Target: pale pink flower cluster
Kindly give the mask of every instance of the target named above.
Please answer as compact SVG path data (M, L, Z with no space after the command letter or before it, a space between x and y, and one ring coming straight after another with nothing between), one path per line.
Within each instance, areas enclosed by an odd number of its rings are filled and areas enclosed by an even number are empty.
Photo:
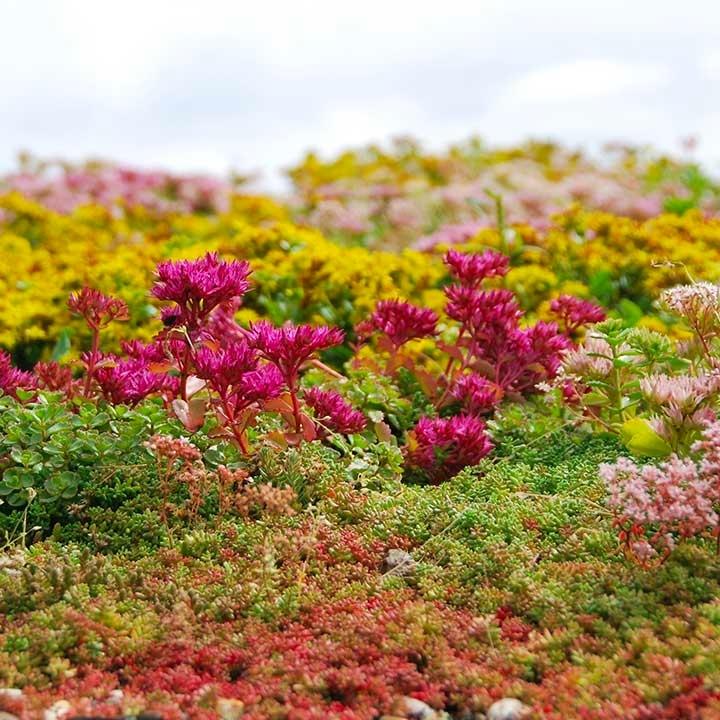
M696 376L683 375L673 376L665 374L654 374L643 377L640 381L640 389L647 400L658 405L672 405L684 410L691 410L712 394L717 393L720 388L720 378L717 374Z
M75 167L59 163L41 163L36 167L0 178L0 192L16 191L59 213L68 214L79 206L96 203L118 211L125 207L139 206L158 212L193 212L198 211L223 212L229 208L231 185L223 180L204 175L179 175L162 171L142 170L112 164L98 163Z
M667 309L685 320L702 339L706 339L717 332L720 325L720 285L708 282L697 282L687 285L679 285L663 291L660 297L660 304Z
M710 405L720 392L720 374L713 373L699 376L655 374L641 378L639 385L641 392L656 413L650 420L651 428L674 447L688 434L705 427L717 417Z
M628 458L621 458L614 464L600 465L600 473L609 493L608 504L617 516L617 523L621 530L621 538L640 561L646 561L660 554L667 555L673 550L678 540L700 535L708 531L717 532L720 519L716 510L720 497L720 422L715 422L704 430L703 440L693 445L693 450L704 455L699 463L673 455L662 464L639 466Z
M598 379L608 377L613 369L612 350L605 338L589 333L583 343L575 349L571 349L565 352L563 359L561 378L576 377L586 379Z

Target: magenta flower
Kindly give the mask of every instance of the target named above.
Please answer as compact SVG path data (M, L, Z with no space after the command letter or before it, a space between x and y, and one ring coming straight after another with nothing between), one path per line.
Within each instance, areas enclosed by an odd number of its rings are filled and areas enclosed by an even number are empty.
M67 303L69 309L74 313L81 315L92 330L98 331L114 320L124 321L129 319L128 305L121 299L108 296L97 290L84 286L79 292L70 294Z
M80 383L73 380L72 369L68 366L61 366L57 361L50 361L48 362L38 362L34 367L33 372L37 379L39 387L52 391L57 391L64 392L67 397L72 397Z
M107 355L96 361L94 379L106 400L113 404L123 404L134 406L149 396L167 389L173 381L169 376L152 372L144 360L136 359L121 360L111 355Z
M360 411L354 409L337 391L324 391L315 387L305 391L304 396L305 403L313 410L315 419L319 425L318 432L318 437L322 438L327 436L329 431L344 434L351 434L360 432L368 425L364 416Z
M158 340L145 344L137 340L121 341L121 347L125 354L130 358L142 360L147 364L162 363L168 360L164 347L162 342Z
M359 337L363 338L375 331L381 332L388 337L395 349L411 340L435 335L438 318L435 312L426 308L422 308L400 300L382 300L377 303L375 310L369 318L358 325L356 329Z
M214 351L206 347L200 348L195 355L194 361L197 376L208 381L208 385L221 395L225 395L230 387L238 385L243 379L246 374L257 369L258 365L258 352L243 341L232 341L218 351Z
M498 384L507 390L522 393L537 393L537 384L555 378L562 363L564 351L572 347L570 339L560 332L554 323L539 322L529 328L512 332L503 343L493 349L494 355L491 361L496 368Z
M302 432L303 420L297 393L299 374L302 365L313 357L319 351L341 344L345 338L342 330L325 326L295 325L289 323L277 328L265 320L251 325L247 335L248 344L258 350L260 355L276 367L288 389L292 404L292 414L294 425L294 432Z
M508 272L509 266L509 257L492 250L487 250L481 254L465 253L450 249L445 256L444 261L453 277L466 287L476 288L487 278L504 276Z
M261 403L279 396L283 388L284 379L276 367L269 364L264 364L244 375L237 384L233 386L234 393L231 399L236 409L245 408L255 403Z
M581 326L594 323L601 322L606 319L606 313L601 307L589 301L570 295L561 295L551 301L550 309L560 320L566 333L570 335L577 331Z
M483 415L492 411L502 398L503 394L503 389L486 378L471 372L462 376L456 380L451 392L451 397L462 404L463 408L471 415Z
M208 318L206 325L206 330L209 336L218 340L235 339L240 339L244 338L245 332L235 319L235 315L242 304L242 297L237 297L229 301L222 303L215 308Z
M260 321L251 325L247 335L248 344L257 350L261 356L277 367L289 388L296 388L298 374L302 365L318 352L340 344L344 341L344 334L342 330L325 326L295 325L289 323L277 328L267 321Z
M493 444L486 432L485 423L477 417L466 415L459 415L449 418L434 418L424 417L419 420L412 432L404 451L407 464L411 468L423 472L434 485L452 477L465 467L477 464L493 450Z
M452 285L444 289L448 300L446 307L446 312L450 318L457 321L466 329L488 336L501 329L505 332L517 326L519 320L523 314L512 292L505 289L495 289L487 291L479 291L470 287L459 285Z
M20 370L12 366L11 357L7 352L0 350L0 391L17 399L17 392L19 389L26 390L33 390L37 388L37 380L32 373Z
M246 293L249 288L250 265L245 261L223 261L214 253L208 253L203 258L192 261L166 261L159 264L156 271L157 279L151 291L153 296L159 299L176 303L179 315L171 313L162 317L167 324L172 318L176 324L181 323L194 330L199 327L215 308L221 304L230 302Z

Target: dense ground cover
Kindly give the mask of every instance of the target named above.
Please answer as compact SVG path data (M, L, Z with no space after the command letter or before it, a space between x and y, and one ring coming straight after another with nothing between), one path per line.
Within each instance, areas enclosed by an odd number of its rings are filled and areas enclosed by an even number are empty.
M599 161L544 143L497 151L474 141L433 156L406 140L386 152L373 147L324 162L311 155L291 171L293 196L284 201L243 192L243 184L98 165L56 168L31 163L0 182L0 328L0 718L120 717L372 720L378 718L720 718L720 426L716 417L720 388L720 197L716 183L694 164L624 148Z

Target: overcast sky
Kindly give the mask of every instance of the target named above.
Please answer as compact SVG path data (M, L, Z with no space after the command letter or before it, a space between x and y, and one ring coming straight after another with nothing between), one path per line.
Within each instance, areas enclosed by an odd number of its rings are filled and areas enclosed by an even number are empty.
M73 159L96 155L145 166L224 172L230 169L264 171L269 186L277 186L278 169L297 160L310 147L326 153L351 145L409 132L434 147L478 133L493 143L515 142L530 137L555 137L577 146L622 139L676 149L680 138L692 134L700 137L699 156L714 170L720 168L720 8L719 0L441 0L365 0L351 3L340 0L173 0L0 0L0 61L2 89L0 104L0 171L13 168L18 150Z

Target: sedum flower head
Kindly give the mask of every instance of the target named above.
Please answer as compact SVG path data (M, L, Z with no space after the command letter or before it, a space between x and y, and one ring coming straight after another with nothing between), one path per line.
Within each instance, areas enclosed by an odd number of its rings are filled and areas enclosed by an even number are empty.
M67 302L68 308L74 313L83 317L90 328L97 330L106 326L114 320L124 321L129 319L129 312L127 304L121 299L108 296L97 290L86 286L79 291L70 295Z
M245 341L232 341L222 348L216 351L206 347L199 348L195 356L195 364L196 374L199 378L207 380L211 387L223 395L229 387L240 383L246 374L258 368L258 352Z
M409 467L423 472L432 483L439 483L452 477L465 467L478 464L492 449L493 445L486 431L485 423L479 418L468 415L457 415L449 418L421 418L411 432L411 436L405 450L406 461Z
M464 286L469 287L477 287L487 278L504 276L509 270L509 257L492 250L487 250L481 254L463 253L456 250L449 250L443 260L448 267L452 276Z
M251 325L247 335L248 344L257 350L261 356L277 367L289 387L294 387L301 366L320 351L341 344L344 339L344 332L338 328L324 326L298 325L288 323L280 327L276 327L267 321L260 321Z
M33 374L13 367L10 355L6 352L0 349L0 392L17 398L17 389L32 390L37 387L37 380Z
M451 396L460 403L467 412L472 415L483 415L491 412L501 399L503 395L503 389L486 378L475 373L471 373L462 376L456 380L451 392Z
M551 301L550 308L551 312L560 319L565 330L569 335L584 325L600 322L606 319L606 314L603 308L589 301L570 295L561 295Z
M326 436L328 431L344 434L351 434L360 432L366 427L367 422L363 413L354 409L337 391L327 391L314 387L304 392L304 401L313 411L315 419L320 426L318 436L322 437Z
M113 404L123 404L134 406L149 396L169 388L173 383L173 379L166 375L152 372L144 360L133 358L122 360L110 355L101 358L99 367L95 368L94 379L106 400Z
M411 304L397 299L392 300L382 300L378 302L372 315L366 320L357 326L357 333L362 339L376 331L385 334L396 349L411 340L435 335L438 316L434 311Z
M250 265L245 261L222 261L216 253L207 253L203 258L196 260L166 261L159 264L156 270L156 281L152 289L152 295L158 299L173 302L177 305L176 319L181 323L195 329L208 317L213 310L223 303L228 303L245 294L249 288Z

